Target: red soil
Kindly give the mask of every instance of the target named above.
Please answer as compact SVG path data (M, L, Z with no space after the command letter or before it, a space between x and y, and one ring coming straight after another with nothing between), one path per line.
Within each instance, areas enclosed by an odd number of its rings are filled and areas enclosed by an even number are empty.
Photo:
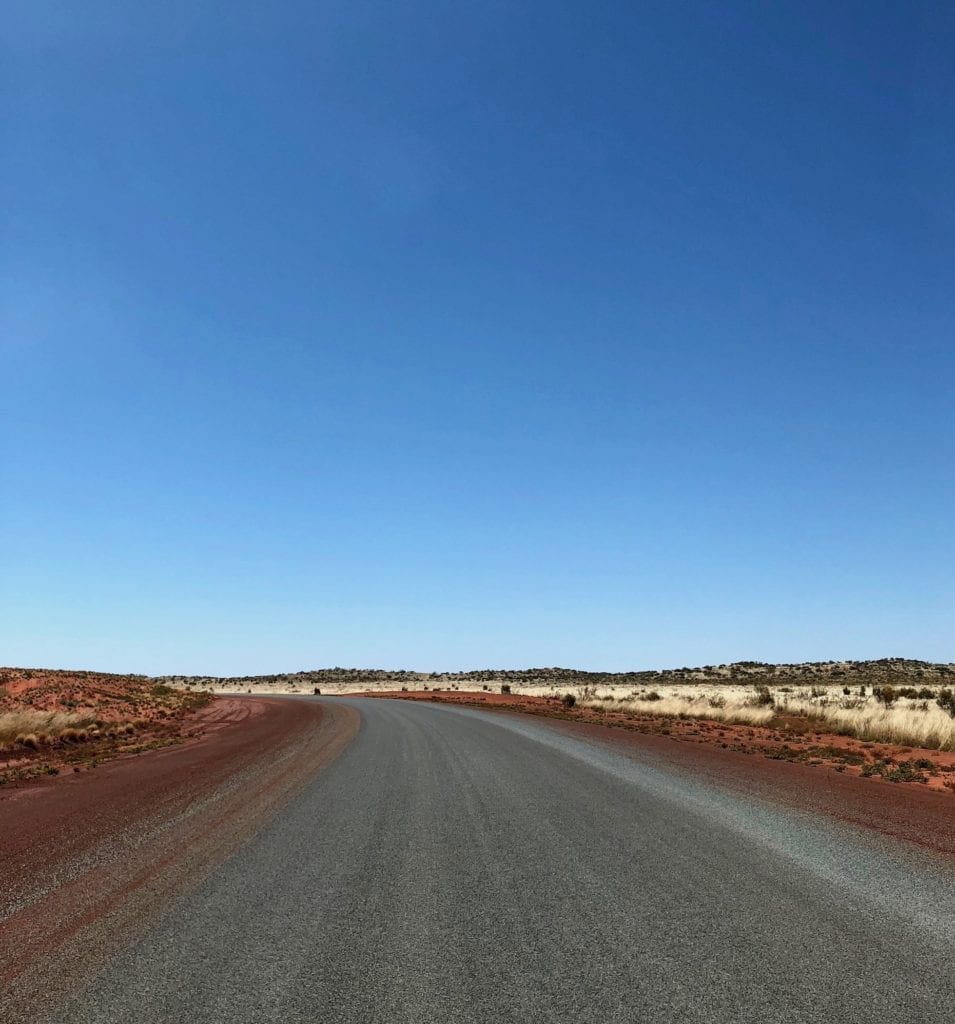
M219 698L192 717L203 733L184 744L116 760L92 770L0 789L0 984L27 1006L33 992L48 1000L52 989L67 992L72 977L85 976L129 933L144 926L170 899L197 882L295 795L320 766L337 756L357 730L358 716L352 709L270 698Z

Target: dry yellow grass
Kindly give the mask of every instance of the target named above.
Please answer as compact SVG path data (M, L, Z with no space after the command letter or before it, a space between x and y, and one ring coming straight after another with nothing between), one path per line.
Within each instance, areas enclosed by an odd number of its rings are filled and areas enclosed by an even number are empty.
M863 703L850 701L834 704L791 702L784 705L786 711L815 718L832 731L866 740L955 752L955 719L933 701L909 701L901 700L890 708L873 701Z
M766 725L779 713L814 719L820 729L864 740L955 752L955 719L932 699L898 699L890 708L878 702L872 694L845 696L839 687L789 692L770 690L773 704L755 705L755 690L746 687L705 685L681 687L653 700L647 700L645 694L633 694L622 698L611 690L582 692L578 698L583 705L653 715L707 719L747 725Z
M61 738L78 741L80 732L86 735L85 730L94 723L93 715L55 711L39 711L31 709L25 709L0 714L0 749L18 744L33 747Z
M685 696L669 696L656 700L641 699L639 696L617 700L597 699L581 701L584 706L609 708L616 710L667 717L712 719L734 724L762 725L768 723L774 713L772 706L752 706L743 699L730 699L698 694L689 694Z

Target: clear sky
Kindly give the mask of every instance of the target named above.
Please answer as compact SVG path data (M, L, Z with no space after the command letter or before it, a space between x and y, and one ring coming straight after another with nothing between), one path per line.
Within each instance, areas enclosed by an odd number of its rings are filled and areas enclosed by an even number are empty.
M660 3L70 2L9 0L1 14L0 445L0 664L164 672L244 673L342 665L444 669L562 665L609 670L723 662L900 656L955 660L955 8L950 2Z

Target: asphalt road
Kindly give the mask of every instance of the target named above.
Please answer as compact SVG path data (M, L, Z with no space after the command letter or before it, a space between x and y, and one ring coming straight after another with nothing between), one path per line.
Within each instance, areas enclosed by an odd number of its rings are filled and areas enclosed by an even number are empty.
M78 1024L173 1022L329 1022L681 1022L951 1024L955 1018L955 881L950 864L919 851L716 789L688 775L644 763L530 720L459 708L378 700L354 700L364 719L356 739L295 801L88 985L55 1019Z

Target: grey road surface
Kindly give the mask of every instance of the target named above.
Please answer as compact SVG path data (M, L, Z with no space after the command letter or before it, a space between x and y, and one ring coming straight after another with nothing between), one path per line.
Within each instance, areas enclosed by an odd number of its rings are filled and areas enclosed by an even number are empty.
M952 1024L955 1019L955 888L950 866L925 854L716 789L705 782L631 758L527 719L452 707L379 700L353 700L364 721L353 744L270 824L88 985L58 1017L73 1024L276 1022L487 1022L681 1022Z

